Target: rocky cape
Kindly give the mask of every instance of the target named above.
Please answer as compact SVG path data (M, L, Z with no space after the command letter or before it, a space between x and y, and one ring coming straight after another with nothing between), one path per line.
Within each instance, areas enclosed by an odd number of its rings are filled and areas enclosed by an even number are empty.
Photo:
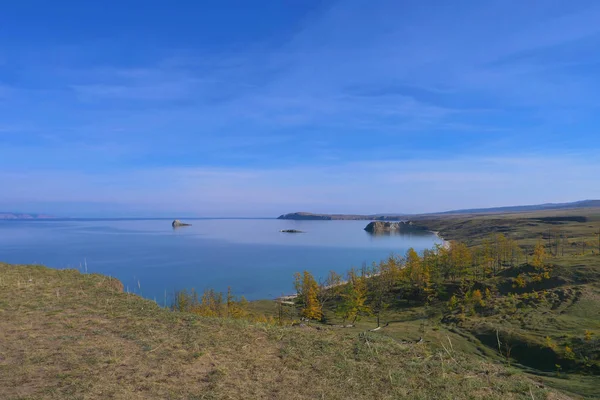
M369 233L376 234L384 234L404 232L413 231L425 231L426 229L422 227L416 225L410 221L389 222L381 221L372 221L363 229Z

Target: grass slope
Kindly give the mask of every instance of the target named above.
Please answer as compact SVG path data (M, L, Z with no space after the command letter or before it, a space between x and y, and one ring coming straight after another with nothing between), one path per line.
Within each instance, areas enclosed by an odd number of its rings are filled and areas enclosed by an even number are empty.
M535 289L539 292L546 291L551 300L534 306L520 297L512 310L506 309L491 316L473 315L459 323L439 324L440 328L459 334L465 342L465 351L494 358L498 358L496 331L503 337L511 348L511 360L530 373L543 376L546 383L586 398L600 398L599 374L600 368L600 250L599 235L600 227L600 208L574 210L548 211L480 216L427 216L415 222L427 229L438 231L446 239L462 241L471 246L480 245L483 239L495 233L501 233L517 241L521 247L530 252L538 241L545 243L557 230L568 239L568 243L560 246L559 254L547 259L553 270L551 279L536 287L514 289L511 280L528 266L508 268L492 279L482 284L490 283L499 288L504 297L512 292L518 295ZM402 319L403 315L425 313L416 305L407 309L395 308L396 318ZM571 347L575 351L576 361L565 357L565 346ZM586 330L594 334L591 340L584 340ZM585 242L586 248L580 245Z
M253 398L276 399L352 399L367 398L390 399L562 399L567 398L510 369L470 356L455 348L447 335L440 335L446 346L403 343L385 334L301 326L282 327L249 323L237 320L203 318L191 314L171 312L161 308L151 301L123 293L121 284L116 280L96 274L85 275L73 270L54 270L38 266L15 266L0 263L0 399L230 399Z

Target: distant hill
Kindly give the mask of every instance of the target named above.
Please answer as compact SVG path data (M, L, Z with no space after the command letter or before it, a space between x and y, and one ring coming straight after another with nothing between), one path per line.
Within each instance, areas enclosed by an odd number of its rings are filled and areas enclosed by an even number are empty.
M557 210L587 208L600 208L600 200L585 200L581 201L566 203L549 203L537 205L512 206L488 208L468 209L456 210L425 214L378 214L364 215L328 214L318 214L306 212L298 212L281 215L277 219L302 220L375 220L396 221L405 220L411 217L426 215L474 214L486 214L501 213L520 212L550 210Z
M398 221L406 219L408 215L385 215L381 214L371 215L337 214L317 214L305 212L296 212L278 216L278 219L297 220L367 220Z
M49 215L39 214L24 213L4 212L0 212L0 220L21 220L44 219L51 219L55 217Z
M537 205L511 206L490 208L467 209L447 211L435 214L451 214L496 213L521 212L531 211L554 210L588 208L595 208L600 207L600 200L582 200L584 201L579 201L567 203L548 203Z

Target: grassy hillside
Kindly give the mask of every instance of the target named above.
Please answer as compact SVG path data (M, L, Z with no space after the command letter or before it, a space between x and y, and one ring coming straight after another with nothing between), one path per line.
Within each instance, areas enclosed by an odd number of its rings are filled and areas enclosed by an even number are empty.
M71 270L54 270L38 266L16 266L0 264L0 399L81 399L102 398L125 399L229 399L253 398L290 399L318 398L331 399L377 398L436 399L563 399L568 397L552 391L539 382L521 375L514 369L470 355L457 347L456 335L438 334L439 343L406 343L384 333L305 326L285 327L216 318L207 318L162 309L151 301L123 293L121 284L116 280L96 274L87 275Z
M558 211L550 210L531 212L479 215L474 214L458 215L441 215L421 216L414 219L415 223L433 231L438 231L446 240L458 240L471 245L477 245L491 233L502 233L518 240L520 245L533 245L541 238L545 238L552 229L560 229L572 241L579 239L584 239L594 244L597 251L598 247L598 232L600 228L600 208L581 209L564 210ZM567 253L574 254L576 249Z
M418 302L395 301L385 313L384 322L390 324L381 332L397 340L408 340L422 336L435 348L448 336L453 340L455 348L459 348L466 353L509 364L543 380L547 384L583 398L600 398L600 320L600 208L493 215L441 216L429 216L418 219L415 223L429 230L438 231L444 238L463 242L473 249L489 238L500 233L517 242L530 258L536 243L543 243L550 254L547 262L551 267L551 276L540 283L529 283L524 288L515 287L516 277L532 269L523 259L518 265L501 269L496 276L475 281L475 289L496 288L495 296L476 312L466 313L448 312L447 298L457 291L459 283L447 283L447 296L428 306ZM375 317L365 316L355 329L359 330L375 326ZM339 324L333 307L326 311L328 321Z
M566 203L550 203L533 205L515 206L510 206L489 208L469 209L447 211L441 214L452 214L497 213L524 212L533 212L547 210L557 210L572 209L591 208L600 207L600 200L583 200L579 201Z

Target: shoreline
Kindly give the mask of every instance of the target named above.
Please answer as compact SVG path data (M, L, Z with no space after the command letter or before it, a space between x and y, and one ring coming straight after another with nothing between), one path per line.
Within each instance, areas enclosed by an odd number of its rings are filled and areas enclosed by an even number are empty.
M450 248L450 241L449 241L445 239L440 235L439 231L429 231L431 232L438 238L442 241L442 247L443 247L447 250L451 249Z
M298 297L298 293L294 293L296 294L285 295L278 297L272 300L280 304L293 305L296 304L292 301ZM442 247L447 250L451 249L450 248L450 241L446 240L440 235L439 231L434 231L430 230L429 232L433 233L434 235L442 241ZM346 280L342 280L339 284L335 285L328 286L327 289L338 286L343 286L349 282ZM378 274L372 274L367 276L367 278L372 277Z

